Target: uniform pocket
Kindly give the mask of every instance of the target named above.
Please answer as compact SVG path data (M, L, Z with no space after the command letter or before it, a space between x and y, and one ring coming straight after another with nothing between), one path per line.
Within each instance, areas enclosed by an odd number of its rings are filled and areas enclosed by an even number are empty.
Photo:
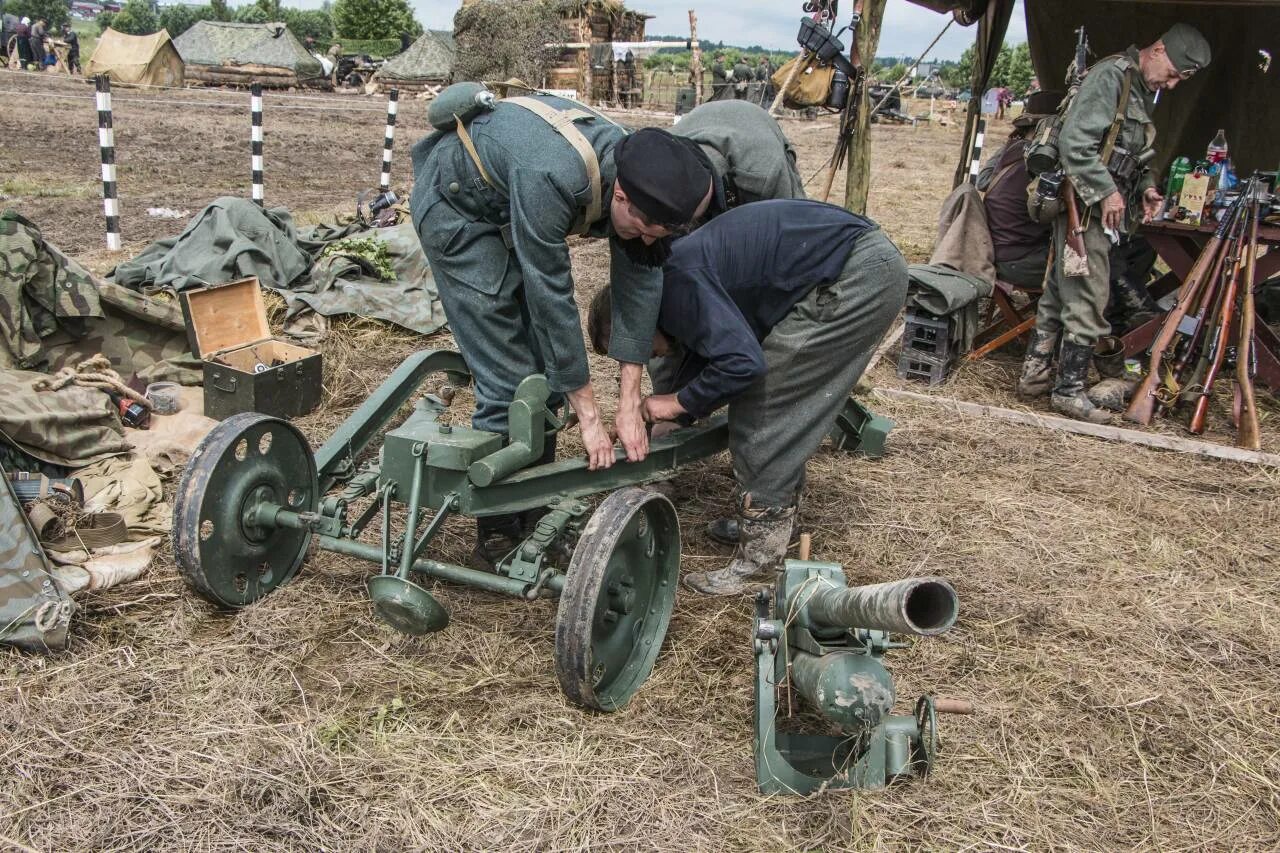
M499 227L484 221L471 218L452 207L436 190L425 195L423 209L415 212L415 224L431 269L439 276L466 286L486 295L494 295L500 290L510 262L510 254L503 241Z

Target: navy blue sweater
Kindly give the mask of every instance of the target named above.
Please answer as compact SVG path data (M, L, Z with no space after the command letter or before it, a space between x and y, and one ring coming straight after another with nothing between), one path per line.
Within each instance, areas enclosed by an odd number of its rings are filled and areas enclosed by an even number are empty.
M664 286L658 326L665 335L681 343L689 352L676 375L677 399L691 416L703 418L751 385L766 369L761 343L773 329L812 288L836 281L859 236L879 227L866 218L836 206L814 201L790 199L754 202L726 212L675 243L664 269Z

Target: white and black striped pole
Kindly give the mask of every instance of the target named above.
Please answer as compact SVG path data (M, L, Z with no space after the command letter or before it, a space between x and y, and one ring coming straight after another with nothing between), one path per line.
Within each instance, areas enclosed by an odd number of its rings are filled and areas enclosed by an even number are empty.
M985 132L985 117L979 116L977 123L971 160L969 174L969 182L976 185L980 169L980 164Z
M251 198L260 207L264 206L263 163L262 90L261 84L255 83L251 85L251 179L252 183Z
M387 122L384 140L383 155L380 182L380 191L386 193L390 188L390 176L392 153L398 105L398 89L389 89L387 108Z
M98 75L95 80L96 88L96 104L98 113L99 141L107 249L112 252L119 252L122 247L119 219L119 208L110 86L109 78L105 75Z

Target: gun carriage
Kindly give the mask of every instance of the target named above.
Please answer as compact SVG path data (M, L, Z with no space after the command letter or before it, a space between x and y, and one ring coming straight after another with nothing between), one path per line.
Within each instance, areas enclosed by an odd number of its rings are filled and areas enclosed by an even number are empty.
M453 388L471 379L461 355L436 349L412 355L314 453L302 433L287 421L256 413L240 413L220 423L197 448L178 485L172 540L180 572L196 593L221 607L244 608L294 578L312 547L371 562L380 569L367 583L375 615L394 629L411 635L439 631L448 624L448 612L414 574L527 599L558 595L555 656L560 687L572 701L590 708L611 712L627 703L649 675L668 627L679 574L680 534L676 511L666 496L638 487L727 448L725 415L653 441L647 459L630 464L622 455L611 469L590 471L581 457L539 463L547 436L567 426L549 408L546 378L536 374L522 382L509 409L509 436L442 422ZM427 548L450 516L480 517L531 511L542 513L527 536L489 572L430 558ZM892 421L871 415L851 398L831 434L837 447L879 456ZM382 432L430 378L443 375L448 384L438 393L421 395L403 423ZM392 535L392 519L403 517L403 533ZM587 498L606 493L592 513ZM376 453L368 452L379 434L383 443Z

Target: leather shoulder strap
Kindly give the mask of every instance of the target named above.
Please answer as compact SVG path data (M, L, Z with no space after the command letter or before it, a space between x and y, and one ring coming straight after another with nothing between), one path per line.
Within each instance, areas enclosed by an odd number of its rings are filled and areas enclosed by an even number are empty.
M1116 64L1121 70L1123 75L1121 91L1113 121L1100 154L1104 165L1113 151L1123 124L1131 91L1132 76L1130 70L1133 66L1127 57L1121 57Z
M570 109L560 110L534 98L520 96L504 99L502 103L512 104L523 108L542 118L572 146L582 160L587 173L590 187L590 197L585 215L577 224L577 233L585 235L593 223L599 219L603 210L602 183L599 162L593 147L574 123L578 120L596 118L595 114L581 109Z

